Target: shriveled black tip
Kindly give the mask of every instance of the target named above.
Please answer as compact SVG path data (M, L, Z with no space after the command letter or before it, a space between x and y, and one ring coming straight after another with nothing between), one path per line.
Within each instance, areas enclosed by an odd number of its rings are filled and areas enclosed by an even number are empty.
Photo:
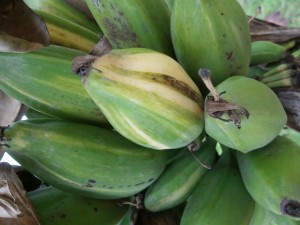
M296 201L288 199L289 198L285 198L281 201L280 205L280 209L283 214L298 218L300 218L300 203Z
M209 79L211 75L211 71L208 69L202 68L198 70L198 75L203 79Z

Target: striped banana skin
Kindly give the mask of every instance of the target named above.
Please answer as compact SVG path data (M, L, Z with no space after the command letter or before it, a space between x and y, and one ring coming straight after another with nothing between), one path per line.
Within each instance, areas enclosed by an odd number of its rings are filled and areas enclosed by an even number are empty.
M68 192L88 197L100 199L116 199L124 197L128 197L140 192L152 184L162 173L169 160L178 151L153 151L133 143L112 130L89 125L52 119L37 119L31 120L20 121L13 124L5 132L5 136L12 139L6 142L10 147L4 146L4 149L27 170L53 186Z
M0 89L9 95L17 99L24 104L33 109L47 115L68 120L100 124L108 124L107 120L82 86L80 79L72 74L71 69L71 62L74 57L85 54L82 52L57 46L51 46L40 50L26 54L6 53L0 53Z
M177 62L165 55L148 49L125 49L123 50L114 50L104 56L99 58L92 64L92 68L85 82L85 86L88 92L98 106L115 129L124 136L134 142L143 146L155 149L173 149L182 147L188 144L199 136L203 129L202 95L191 79Z
M79 50L81 51L88 52L96 45L100 38L99 33L94 32L80 25L73 22L60 17L55 16L42 11L36 10L37 14L43 19L46 24L48 31L49 31L51 43L57 45L66 47Z

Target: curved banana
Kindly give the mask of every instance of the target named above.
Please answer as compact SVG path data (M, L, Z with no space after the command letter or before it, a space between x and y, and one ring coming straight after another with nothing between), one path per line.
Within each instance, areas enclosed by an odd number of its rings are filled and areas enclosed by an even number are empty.
M224 225L249 225L250 220L254 209L254 202L253 200L247 191L244 185L235 159L231 152L227 151L223 152L220 159L213 170L209 171L205 176L197 185L188 201L183 213L180 225L197 225L201 224Z
M95 224L116 225L122 220L128 210L128 206L122 206L119 204L119 200L106 200L87 198L65 192L51 186L42 188L26 193L27 197L34 208L39 220L42 225L91 225Z
M114 0L86 0L86 3L102 31L114 48L125 48L140 47L152 49L166 54L173 57L174 55L169 28L170 24L170 13L165 0L153 0L149 1L141 0L128 0L124 1Z
M0 65L0 89L9 95L15 98L29 107L44 114L63 119L98 124L108 124L108 122L98 107L89 96L85 89L82 87L80 79L74 76L71 72L71 63L73 58L85 54L82 52L58 46L51 46L37 51L24 54L8 53L0 53L0 59L2 63Z
M166 210L174 207L184 202L188 198L198 182L202 179L209 170L198 163L189 151L185 151L184 154L179 157L170 163L159 178L148 188L145 195L144 204L146 209L154 212ZM216 151L215 149L216 145L216 141L208 137L204 143L201 143L200 148L194 153L197 158L202 161L209 165L213 164L217 157Z
M276 139L266 146L256 150L247 154L237 153L237 157L243 180L248 191L258 204L262 205L265 208L279 215L284 215L293 219L300 220L300 173L298 169L300 158L300 148L298 143L294 142L288 138L283 136L278 136Z
M49 119L34 119L30 120L20 121L13 124L5 131L5 137L2 137L0 144L4 146L4 150L8 153L26 169L43 180L47 183L62 190L84 196L101 199L114 199L131 196L141 191L152 184L160 175L171 157L177 151L153 151L135 144L124 138L115 131L85 124L67 122L63 120Z

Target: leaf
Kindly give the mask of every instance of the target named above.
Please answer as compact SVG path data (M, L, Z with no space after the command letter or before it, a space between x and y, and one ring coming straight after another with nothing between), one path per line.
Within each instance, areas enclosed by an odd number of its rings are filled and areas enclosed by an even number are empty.
M48 31L46 26L44 22L21 0L1 0L0 3L0 52L27 52L36 50L50 45L50 39Z
M270 22L275 23L282 26L293 27L300 27L300 10L299 12L300 4L300 0L271 0L273 1L267 0L238 0L238 1L244 9L247 15L251 16L255 16L257 13L257 8L261 6L261 11L256 17L260 19L266 20Z
M289 41L295 39L300 39L300 28L294 28L284 27L267 21L256 18L252 18L248 17L251 21L249 22L251 37L252 42L260 40L272 41L277 43Z

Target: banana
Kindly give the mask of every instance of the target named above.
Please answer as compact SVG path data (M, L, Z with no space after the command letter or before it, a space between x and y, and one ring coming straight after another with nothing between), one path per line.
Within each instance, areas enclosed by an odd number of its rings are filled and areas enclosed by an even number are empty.
M198 74L199 68L205 68L212 71L212 80L214 85L219 84L227 78L236 75L246 75L249 67L251 51L251 44L249 27L245 13L237 1L233 0L222 1L218 0L175 0L171 17L171 34L173 46L178 60L199 87L202 94L207 94L207 89Z
M135 144L124 138L115 131L85 124L75 123L52 119L34 119L13 123L5 132L5 137L0 138L0 144L4 146L4 150L30 172L54 187L76 194L93 198L106 199L115 199L130 196L141 191L150 185L160 176L169 160L177 151L153 151Z
M100 36L103 34L97 24L87 19L82 13L68 5L62 0L56 0L52 1L48 0L43 0L39 1L33 0L26 0L25 2L29 7L33 9L35 13L41 17L45 23L48 29L50 37L51 44L53 44L75 49L86 52L89 52L99 40Z
M146 192L144 202L145 208L150 211L155 212L166 210L174 207L184 202L188 198L198 182L200 181L209 170L201 165L197 162L189 151L185 151L185 154L170 163L165 170L161 176L149 187ZM202 161L209 165L213 164L217 157L216 151L215 149L216 145L216 141L208 137L206 141L200 145L199 149L194 153L197 158Z
M29 107L35 110L50 116L76 121L100 124L108 124L108 122L98 107L89 96L85 89L81 85L80 79L76 78L71 72L71 62L74 57L84 54L83 52L57 46L51 46L40 50L26 54L6 53L0 53L0 89L9 95L15 98Z
M38 0L40 1L32 0L24 0L25 3L32 9L39 14L39 12L42 12L62 18L65 20L70 21L81 26L86 28L93 32L97 33L101 32L100 29L97 24L93 22L86 18L86 16L74 8L67 4L65 0Z
M279 135L276 139L266 146L255 151L245 154L237 153L237 157L243 180L248 191L256 202L274 213L280 215L284 215L293 219L300 219L300 173L298 169L300 158L300 147L298 143Z
M256 203L255 206L253 214L250 222L249 225L299 225L300 223L299 221L292 220L284 216L275 214Z
M88 198L75 195L62 191L51 186L42 188L26 193L27 197L33 206L41 224L44 225L92 225L96 224L103 225L117 225L125 215L128 209L127 205L122 206L119 204L119 200L105 200Z
M119 49L137 47L149 48L166 54L170 56L174 56L174 52L172 46L169 28L170 18L170 13L165 0L153 0L149 1L139 0L128 0L124 1L116 0L86 0L86 3L102 31L109 40L113 47Z
M283 55L286 51L286 48L278 44L274 43L270 41L256 41L251 43L251 58L250 65L256 65L279 61L283 56Z
M220 159L213 170L209 171L197 185L187 203L182 216L180 225L197 225L201 224L224 225L249 225L250 220L254 209L254 202L245 187L239 172L237 164L235 159L231 152L227 151L228 152L223 152Z
M184 147L198 137L203 129L203 124L202 95L197 87L180 65L173 59L164 54L149 49L139 48L131 48L127 49L115 49L106 54L101 57L87 57L87 62L83 62L85 58L76 58L73 63L73 72L81 74L84 86L89 94L115 129L125 137L134 142L143 146L155 149L174 149ZM84 64L82 68L77 63L77 61ZM90 65L89 69L84 65Z
M100 38L101 34L92 31L80 25L73 22L57 16L48 13L43 11L36 10L35 12L42 18L46 25L48 29L50 37L50 41L52 45L57 45L75 49L86 52L90 52L92 48L96 45Z
M174 0L165 0L166 3L170 11L171 13L173 8L174 2Z

